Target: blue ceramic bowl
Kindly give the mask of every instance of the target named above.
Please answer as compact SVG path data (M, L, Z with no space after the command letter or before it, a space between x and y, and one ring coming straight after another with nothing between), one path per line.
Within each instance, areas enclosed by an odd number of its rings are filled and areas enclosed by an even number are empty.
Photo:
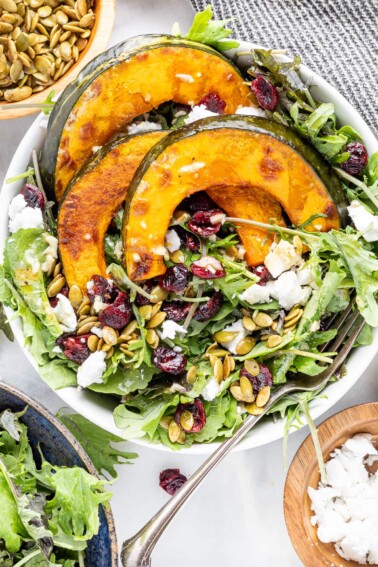
M28 410L21 419L28 426L30 443L34 446L39 444L46 459L53 464L70 467L75 465L85 468L88 472L97 476L94 466L81 446L65 426L42 406L18 390L2 382L0 382L0 412L7 409L17 412L21 411L28 405ZM88 544L85 563L86 567L117 567L118 563L117 554L117 544L113 517L110 509L100 508L100 531Z

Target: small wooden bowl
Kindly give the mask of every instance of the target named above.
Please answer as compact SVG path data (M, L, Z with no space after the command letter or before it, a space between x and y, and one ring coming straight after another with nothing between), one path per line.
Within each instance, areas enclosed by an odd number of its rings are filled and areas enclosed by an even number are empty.
M47 87L43 91L33 94L28 98L20 102L14 102L0 101L0 106L5 106L10 107L0 111L0 120L5 120L23 117L31 114L40 112L39 108L19 108L23 104L40 104L45 100L50 90L55 90L57 94L62 91L78 74L82 68L86 66L89 62L106 48L111 36L115 15L115 0L96 0L94 10L96 17L95 24L93 28L86 47L80 54L77 62L72 66L70 70L55 82Z
M316 488L320 478L314 446L310 434L301 445L292 462L286 480L284 495L284 509L286 525L293 545L300 559L306 567L357 567L361 565L354 561L347 561L337 554L332 543L326 544L321 542L317 537L316 527L312 526L310 519L313 514L310 507L310 499L306 491L309 486ZM378 443L378 403L368 403L349 408L338 413L323 422L318 429L318 434L323 453L323 457L326 462L334 449L342 445L349 438L358 433L370 433L373 437L373 442Z

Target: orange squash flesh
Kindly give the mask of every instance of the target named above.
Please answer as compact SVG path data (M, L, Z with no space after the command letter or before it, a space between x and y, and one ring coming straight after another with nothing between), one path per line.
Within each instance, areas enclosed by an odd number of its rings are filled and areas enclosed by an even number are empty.
M282 209L278 201L268 193L260 189L240 187L217 187L208 189L207 192L214 202L226 212L228 216L257 221L269 224L271 222L282 226L286 226L282 214ZM269 247L273 240L273 234L268 235L266 230L243 224L236 225L238 234L244 247L246 252L245 257L248 265L254 266L262 264L269 251Z
M258 131L221 126L216 129L202 130L199 125L187 138L183 136L169 144L161 144L165 148L158 154L154 153L154 161L147 156L144 162L146 166L133 184L130 201L127 206L127 220L124 224L124 239L126 251L126 264L129 277L134 280L148 279L163 274L166 269L161 252L165 236L173 211L184 198L200 190L208 190L214 187L241 187L247 196L251 187L263 190L279 201L293 224L301 224L317 213L325 213L328 217L316 219L315 224L318 230L327 230L340 227L338 211L325 186L312 168L295 149L280 139ZM255 259L251 258L251 263L256 264ZM135 258L141 258L136 263Z
M156 131L127 137L110 145L93 158L72 181L67 190L59 210L58 219L58 234L60 254L67 283L70 287L76 283L86 294L86 284L95 273L106 277L106 266L104 250L104 238L113 217L125 199L131 179L143 158L150 148L160 140L168 132Z
M239 105L250 107L251 103L248 97L250 90L237 70L215 52L197 48L166 44L168 45L148 49L111 67L99 75L86 89L76 102L62 132L59 147L55 172L55 193L59 202L70 180L91 154L93 146L104 144L136 117L157 107L162 103L170 100L184 104L196 104L204 95L215 91L226 103L225 114L233 114Z

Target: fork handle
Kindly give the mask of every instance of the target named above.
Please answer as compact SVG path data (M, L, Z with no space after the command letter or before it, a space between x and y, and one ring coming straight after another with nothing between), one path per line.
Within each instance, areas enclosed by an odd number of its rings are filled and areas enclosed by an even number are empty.
M121 559L124 567L149 567L151 564L151 554L160 537L176 514L181 508L191 495L195 491L208 475L239 442L281 397L296 389L287 383L273 392L267 404L260 415L255 416L251 415L248 416L233 436L222 443L185 483L141 530L131 538L125 541L122 546Z

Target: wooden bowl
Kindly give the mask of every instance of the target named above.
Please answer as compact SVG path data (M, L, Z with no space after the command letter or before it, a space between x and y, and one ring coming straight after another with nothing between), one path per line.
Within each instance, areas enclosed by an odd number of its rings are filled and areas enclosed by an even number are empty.
M61 77L53 84L46 87L43 91L33 94L28 98L20 102L14 102L0 101L0 105L9 107L0 111L0 120L4 120L23 117L31 114L40 112L39 108L21 108L21 104L41 104L46 98L48 93L53 89L57 93L61 92L77 75L89 62L107 47L112 31L115 15L115 0L96 0L94 9L96 16L96 20L87 44L86 48L81 52L77 62L71 68L68 72Z
M357 567L361 565L354 561L347 561L337 554L332 543L327 544L323 543L317 538L316 527L312 526L310 519L313 514L310 507L310 499L307 493L308 486L317 488L320 478L314 446L310 434L298 450L291 464L286 481L284 495L284 510L287 529L293 545L305 567ZM373 442L378 444L378 403L368 403L349 408L338 413L323 422L318 429L318 433L324 460L328 461L331 451L340 446L349 438L358 433L370 433L373 437Z

